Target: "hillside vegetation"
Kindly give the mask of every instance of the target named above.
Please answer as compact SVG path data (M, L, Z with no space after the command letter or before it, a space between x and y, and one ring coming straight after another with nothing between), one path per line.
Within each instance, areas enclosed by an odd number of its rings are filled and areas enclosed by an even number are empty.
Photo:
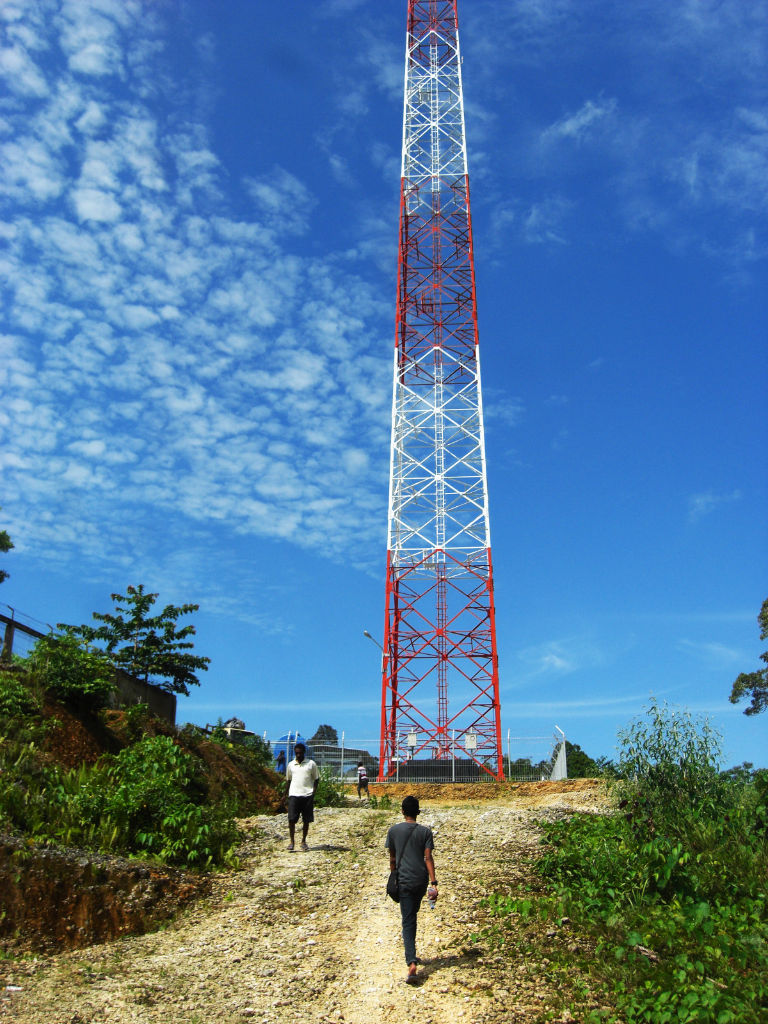
M543 823L543 854L536 865L543 885L491 897L489 905L497 920L496 934L508 937L527 920L542 919L556 930L564 921L592 937L590 970L606 1001L615 1004L617 1012L595 1008L591 1017L651 1024L755 1024L768 1018L768 771L751 772L751 766L719 773L720 739L708 723L653 702L646 720L637 720L621 735L621 757L611 781L613 814L574 814L565 820ZM549 957L567 966L571 959L564 950Z
M281 779L270 769L271 755L257 743L250 747L230 744L223 733L208 738L192 725L180 731L150 715L144 704L120 712L101 708L105 688L98 673L103 671L103 662L96 657L94 674L89 677L80 652L75 670L62 654L60 675L49 665L42 673L33 658L0 672L0 830L13 834L106 852L154 857L168 864L204 868L231 863L238 837L234 816L276 809L281 799Z

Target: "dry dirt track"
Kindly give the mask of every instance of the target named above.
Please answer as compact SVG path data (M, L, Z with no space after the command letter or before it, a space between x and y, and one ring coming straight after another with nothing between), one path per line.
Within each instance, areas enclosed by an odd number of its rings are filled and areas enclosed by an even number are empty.
M549 1009L563 1021L557 988L546 976L547 959L530 955L526 960L473 945L469 938L482 924L481 897L527 877L526 858L535 850L537 835L532 820L543 809L594 803L594 791L523 800L425 807L420 820L434 829L441 898L434 912L425 903L419 916L418 952L425 962L418 988L406 987L398 908L383 893L389 863L382 846L387 827L400 817L391 811L350 808L317 811L308 853L287 853L285 816L247 819L242 871L217 877L212 898L189 911L167 930L34 962L16 962L6 973L5 984L21 990L3 993L0 1019L28 1024L82 1024L162 1021L183 1024L244 1021L291 1022L345 1021L349 1024L397 1024L417 1018L423 1024L542 1020Z

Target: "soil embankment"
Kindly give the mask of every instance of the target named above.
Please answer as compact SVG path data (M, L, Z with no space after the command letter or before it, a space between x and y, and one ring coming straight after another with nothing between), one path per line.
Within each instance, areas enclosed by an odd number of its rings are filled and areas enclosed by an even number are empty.
M546 943L568 942L577 949L578 936L535 934L539 925L524 924L531 943L522 951L479 936L488 922L482 898L495 891L508 892L532 880L530 862L538 851L538 817L600 807L600 792L591 784L573 785L559 792L552 789L485 802L436 803L424 809L422 820L434 829L440 896L436 910L421 909L417 947L424 962L417 990L405 985L398 909L384 894L389 862L382 846L387 827L400 818L396 811L353 807L317 811L309 853L287 853L286 816L259 816L242 821L245 837L242 852L244 870L213 877L209 899L196 902L170 927L154 934L124 938L103 946L7 965L4 1018L22 1024L72 1024L173 1022L177 1024L234 1024L247 1018L277 1024L297 1018L310 1024L341 1021L351 1024L402 1024L417 1018L425 1024L493 1024L574 1019L564 1007L578 1000L577 1020L592 1010L589 979L575 972L566 978L550 974Z
M60 849L33 844L7 836L0 836L0 942L9 950L59 951L113 940L124 934L143 934L176 915L194 899L210 891L210 877L72 849Z

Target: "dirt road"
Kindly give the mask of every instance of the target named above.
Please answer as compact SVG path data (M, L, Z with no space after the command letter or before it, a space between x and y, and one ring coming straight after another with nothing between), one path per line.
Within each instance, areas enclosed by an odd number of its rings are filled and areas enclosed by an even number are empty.
M573 1020L563 1008L563 981L547 970L549 961L541 950L531 949L524 955L470 940L484 925L483 895L506 890L531 874L525 860L536 851L538 835L532 819L561 807L594 802L594 793L572 794L480 805L430 806L419 819L433 828L441 900L433 911L425 903L419 916L418 952L424 963L418 988L406 986L398 907L384 896L389 861L382 846L387 827L400 818L395 812L352 807L317 811L308 853L288 853L286 816L245 819L244 870L216 877L212 899L189 910L167 930L44 959L7 963L0 1019L28 1024L71 1024L169 1022L184 1024L254 1020L271 1023L341 1021L351 1024L398 1024L418 1017L421 1024L495 1024L502 1021Z

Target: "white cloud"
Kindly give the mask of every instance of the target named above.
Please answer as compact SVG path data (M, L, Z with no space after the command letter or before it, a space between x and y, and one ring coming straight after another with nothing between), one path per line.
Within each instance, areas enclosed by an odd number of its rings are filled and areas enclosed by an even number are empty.
M498 420L512 426L517 425L525 411L522 400L517 398L496 398L492 397L495 393L493 389L486 389L486 396L492 400L484 402L483 414L485 420Z
M0 74L6 81L12 92L22 96L42 97L48 93L48 88L45 78L25 50L19 46L0 48Z
M256 206L255 217L233 218L222 172L201 124L179 118L169 133L148 102L155 77L146 55L158 41L147 7L127 0L91 0L81 3L58 2L60 14L35 30L51 49L62 46L70 69L51 74L42 42L25 49L30 65L51 75L49 93L31 96L10 115L0 187L7 198L0 262L5 298L0 379L5 401L0 409L3 503L19 545L56 563L75 558L129 567L137 556L154 563L156 577L173 576L166 555L148 551L153 523L171 524L178 544L221 522L243 534L278 538L362 565L378 547L386 498L390 373L390 307L347 269L347 257L297 257L282 245L287 234L306 230L314 199L299 180L280 167L244 183ZM50 8L31 4L19 19L14 45L23 46L20 26ZM119 76L119 90L109 91L108 76Z
M256 179L247 177L244 183L265 222L279 231L302 233L307 230L310 214L316 202L302 182L281 167L275 167L270 175Z
M522 233L525 240L530 243L550 243L567 244L560 231L560 226L573 205L570 201L561 196L551 196L539 203L534 203L522 218Z
M550 126L541 133L542 142L549 142L559 139L571 139L578 142L583 140L592 128L599 124L602 128L613 119L619 103L614 97L606 101L600 100L596 102L588 99L577 112L565 116Z
M75 189L72 194L73 201L79 220L105 221L110 222L119 219L121 212L121 208L112 195L104 191L97 189L83 188L85 189Z
M689 521L694 524L701 518L711 513L720 505L724 503L730 503L741 499L741 493L738 489L730 494L720 495L715 494L711 491L692 495L689 499Z
M678 650L694 655L697 659L718 670L730 668L746 662L746 657L741 651L730 648L723 644L715 642L694 642L683 638L678 644Z

